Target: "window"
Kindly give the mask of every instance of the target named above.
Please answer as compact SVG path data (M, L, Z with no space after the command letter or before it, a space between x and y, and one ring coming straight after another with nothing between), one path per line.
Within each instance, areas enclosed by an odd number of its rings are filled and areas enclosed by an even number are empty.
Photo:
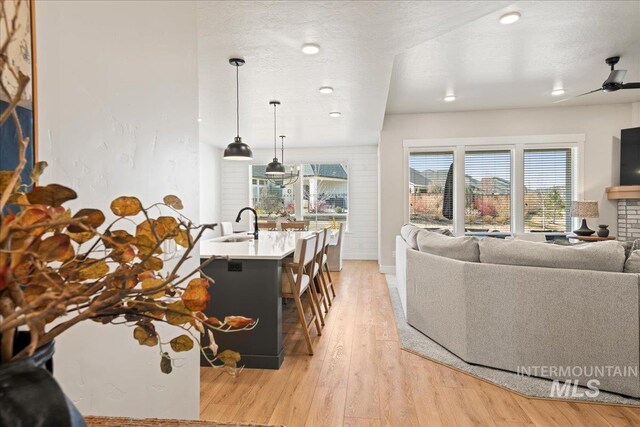
M317 230L329 226L336 228L339 223L346 222L349 208L348 203L348 173L346 164L335 163L335 164L302 164L303 178L303 218L310 221L310 229Z
M562 233L570 232L576 224L570 214L571 201L581 198L579 190L582 162L580 155L584 142L584 134L486 138L459 138L428 140L408 140L403 143L407 159L405 173L408 179L405 196L406 203L405 214L409 222L428 229L449 228L456 234L513 233L533 232Z
M278 217L295 217L295 201L293 185L289 185L283 186L268 180L265 174L266 165L252 165L252 205L257 212L260 219L275 219Z
M511 150L501 150L499 151L466 151L465 156L465 225L466 231L475 232L511 232Z
M299 168L301 176L294 184L281 185L266 178L266 165L255 165L251 166L252 182L251 194L252 200L252 205L256 210L260 219L267 220L275 220L279 217L291 220L309 221L309 230L318 230L328 226L337 229L340 223L347 222L349 209L348 202L348 169L346 164L338 163L329 163L319 164L286 165L286 170L294 171Z
M524 226L525 231L557 231L566 232L572 229L569 211L574 194L573 185L573 157L571 148L565 149L540 149L524 151L524 213L525 217Z
M428 228L452 228L453 210L453 152L434 152L432 153L411 153L409 159L409 188L410 222Z

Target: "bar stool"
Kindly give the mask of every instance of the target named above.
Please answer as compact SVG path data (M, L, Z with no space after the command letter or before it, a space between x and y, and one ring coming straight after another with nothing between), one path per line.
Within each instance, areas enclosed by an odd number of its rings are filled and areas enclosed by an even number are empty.
M324 230L326 231L325 238L323 244L322 256L322 260L320 264L320 271L325 281L327 288L331 290L333 298L337 297L336 296L335 288L332 279L328 263L329 256L328 255L328 251L329 249L331 228L329 226ZM339 232L341 236L343 229L343 225L341 223ZM341 237L339 235L339 240Z
M328 280L323 272L323 267L327 262L326 250L329 243L329 238L330 228L328 227L318 232L319 236L318 242L319 244L319 249L316 256L316 269L318 273L319 284L323 295L323 300L328 301L329 308L332 304L332 298L329 292L328 283L333 289L333 284ZM325 313L328 312L328 308L325 302ZM335 297L335 291L333 296Z
M282 297L294 299L296 305L300 324L303 328L303 332L310 355L313 355L313 347L310 336L310 331L313 323L314 324L318 335L321 336L321 326L318 320L321 315L317 309L318 304L312 282L317 244L317 235L314 234L297 240L292 263L288 262L283 265L284 273L281 282L281 289ZM308 303L311 309L312 314L309 322L307 322L301 296L307 292L309 296ZM305 272L305 268L310 265L309 269Z

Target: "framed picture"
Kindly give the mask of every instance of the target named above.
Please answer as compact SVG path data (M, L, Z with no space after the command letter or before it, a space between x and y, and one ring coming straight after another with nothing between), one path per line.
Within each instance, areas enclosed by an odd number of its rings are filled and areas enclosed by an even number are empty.
M17 31L9 47L7 60L11 67L12 73L6 66L1 75L3 87L10 93L16 93L18 82L13 73L19 71L28 76L30 79L17 106L16 111L24 137L28 137L29 143L27 150L27 164L22 174L22 182L30 182L29 176L37 157L37 99L35 45L35 32L34 27L35 19L34 0L23 0L18 3L11 1L4 1L5 14L9 20L16 17ZM18 165L19 149L16 126L13 120L9 119L0 125L0 170L12 170ZM8 98L3 88L0 92L0 113L8 107ZM4 43L8 37L6 28L3 24L0 28L0 43Z

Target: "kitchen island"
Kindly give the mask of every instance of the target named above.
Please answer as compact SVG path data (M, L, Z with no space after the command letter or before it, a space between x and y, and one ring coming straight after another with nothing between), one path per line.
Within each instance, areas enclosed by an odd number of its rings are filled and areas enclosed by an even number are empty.
M251 331L214 334L220 351L231 349L240 353L242 358L239 364L249 368L279 369L284 359L282 332L282 311L281 282L283 261L294 252L297 239L308 236L311 232L273 231L260 231L258 240L254 240L252 235L236 234L200 242L200 256L203 261L214 255L221 256L228 256L231 260L217 260L204 267L203 272L215 281L209 288L211 299L206 315L222 319L226 316L239 315L259 319L257 326ZM200 365L209 366L204 357Z

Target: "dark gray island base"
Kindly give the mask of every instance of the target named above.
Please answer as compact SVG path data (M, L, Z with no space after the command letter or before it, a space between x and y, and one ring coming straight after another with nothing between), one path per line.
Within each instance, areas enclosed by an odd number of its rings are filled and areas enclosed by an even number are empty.
M239 352L241 356L240 365L248 368L279 369L284 359L282 340L282 311L280 289L281 260L246 260L217 260L203 269L206 275L214 279L215 283L210 286L209 291L211 298L208 309L204 312L209 317L213 316L221 320L230 315L239 315L260 320L253 330L229 333L213 333L220 352L227 349ZM206 359L201 355L201 366L210 366ZM213 356L207 348L208 356Z
M200 242L200 256L203 261L214 255L228 257L232 260L217 260L203 268L204 273L215 281L209 288L211 299L205 315L223 320L227 316L237 315L258 319L258 323L253 330L227 333L214 333L219 352L229 349L241 354L239 365L249 368L278 369L284 361L282 329L282 312L281 283L282 265L286 258L294 253L296 241L311 234L308 232L274 231L261 231L257 240L245 234L235 234ZM200 366L209 366L207 360L202 356ZM207 345L206 336L202 341L203 347Z

